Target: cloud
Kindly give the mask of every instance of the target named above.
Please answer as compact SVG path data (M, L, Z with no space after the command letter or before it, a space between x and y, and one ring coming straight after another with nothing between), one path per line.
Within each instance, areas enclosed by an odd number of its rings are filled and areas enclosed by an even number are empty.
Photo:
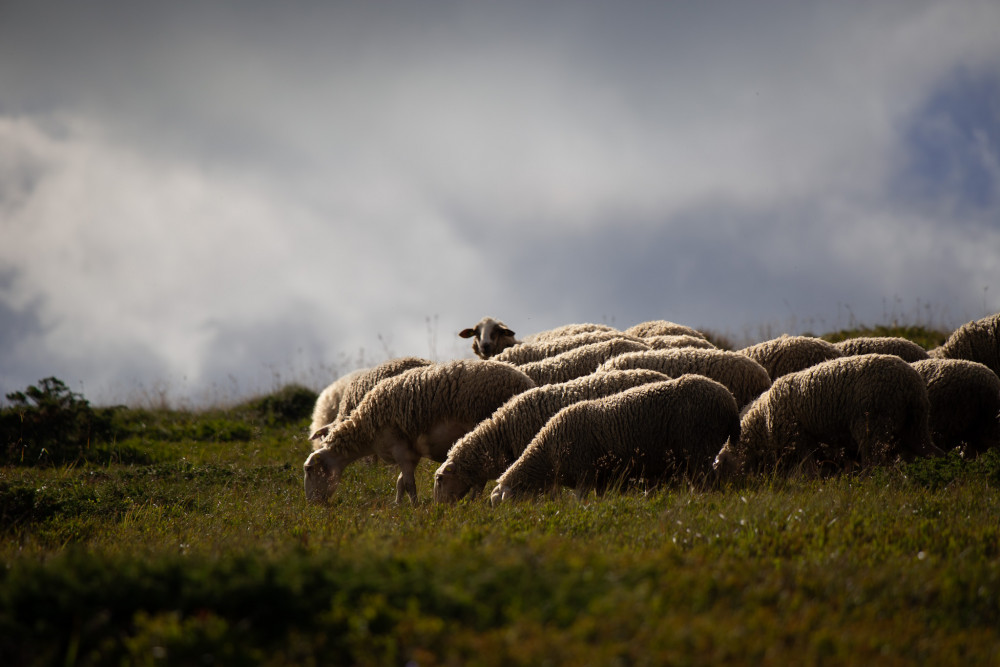
M262 3L169 3L140 11L130 3L67 4L54 21L51 3L10 3L0 24L0 230L1 380L7 392L52 373L117 398L128 398L128 384L166 377L180 395L223 386L247 392L279 375L336 372L392 353L445 357L469 354L454 332L491 313L523 334L571 321L607 321L620 326L660 317L745 337L762 327L823 330L848 325L844 313L870 323L909 305L951 325L1000 309L995 281L1000 245L996 124L1000 53L992 27L1000 23L996 3L973 1L858 3L626 3L296 3L291 8Z

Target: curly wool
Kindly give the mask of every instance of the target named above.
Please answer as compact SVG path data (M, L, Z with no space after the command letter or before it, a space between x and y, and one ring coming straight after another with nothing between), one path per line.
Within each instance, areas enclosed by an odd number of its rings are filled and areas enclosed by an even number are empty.
M650 320L632 326L625 330L626 334L642 337L659 336L688 335L703 339L705 338L704 334L695 329L687 326L664 320Z
M921 376L926 383L930 405L930 430L935 445L944 450L959 449L965 457L975 457L992 448L1000 446L1000 377L983 364L962 359L926 359L910 364Z
M793 336L786 334L777 338L762 342L739 350L739 352L753 359L766 369L772 381L788 373L800 371L825 361L843 356L842 352L831 343L819 338L808 336Z
M943 345L931 351L930 356L938 358L965 359L983 364L1000 376L1000 313L967 323L952 333Z
M321 391L315 403L311 417L311 421L308 433L310 438L321 428L335 421L339 414L341 397L351 383L366 371L366 369L358 369L340 377ZM314 441L314 449L319 443Z
M891 354L899 357L909 363L929 358L927 351L918 344L905 338L888 336L877 336L873 337L858 337L846 339L833 344L844 356L855 356L865 354Z
M766 370L757 362L745 355L737 352L714 349L680 348L634 352L620 355L603 363L599 370L620 370L632 368L649 368L675 378L687 373L700 374L722 383L732 392L741 407L747 405L770 386L771 380Z
M518 365L518 368L534 380L537 385L566 382L593 373L602 363L625 353L648 350L648 346L643 343L626 339L616 338L607 341L589 344L534 362Z
M629 340L639 343L646 343L641 338L629 336L617 331L592 331L542 340L534 343L523 343L509 348L494 356L494 360L520 365L542 360L589 344L614 340Z
M523 343L536 343L563 337L599 331L622 333L615 328L608 325L592 323L576 323L559 326L555 328L534 333L524 337Z
M717 349L715 345L703 338L687 334L676 334L674 335L655 335L642 337L641 340L652 349L700 348L703 349Z
M864 466L892 460L899 455L904 458L941 453L933 446L929 429L930 404L924 381L916 370L897 356L872 354L833 359L804 370L782 376L744 412L741 424L741 438L720 451L714 467L726 478L769 472L815 471L818 466L851 467L857 464Z
M660 484L686 477L696 482L710 478L713 458L727 440L739 439L739 416L735 398L722 384L701 376L685 375L679 378L644 385L603 398L576 403L559 411L534 438L519 458L505 471L491 495L493 504L509 499L547 492L559 486L572 487L581 496L591 489L601 493L616 484L627 486L637 483Z
M322 500L330 494L317 477L337 479L344 466L372 452L387 461L394 461L402 467L404 462L398 458L405 454L407 464L414 465L422 456L442 462L454 441L488 417L511 397L536 386L531 379L511 365L487 360L459 360L411 369L381 382L368 392L349 417L340 422L323 438L322 447L313 452L305 463L307 495ZM416 494L411 469L404 468L397 486L397 503L404 489L414 500ZM383 441L406 444L406 452L386 451Z
M474 489L481 489L488 480L497 478L520 456L532 439L551 417L563 408L578 402L607 396L636 386L669 379L664 374L644 369L589 374L568 382L545 385L528 390L512 398L490 417L457 441L436 473L434 492L435 500L439 502L455 501Z

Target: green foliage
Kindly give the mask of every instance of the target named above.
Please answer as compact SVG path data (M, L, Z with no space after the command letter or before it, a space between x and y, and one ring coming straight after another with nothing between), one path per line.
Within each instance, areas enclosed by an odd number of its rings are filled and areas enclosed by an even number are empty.
M237 411L246 412L269 426L293 424L308 418L311 414L313 408L318 397L317 393L303 386L294 384L286 386L271 394L250 401L236 408Z

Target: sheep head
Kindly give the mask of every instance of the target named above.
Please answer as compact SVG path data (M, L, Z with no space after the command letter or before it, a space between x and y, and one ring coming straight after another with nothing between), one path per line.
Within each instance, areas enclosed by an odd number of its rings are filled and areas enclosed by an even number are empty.
M515 337L515 332L508 328L503 322L490 317L484 317L473 327L462 330L458 335L463 338L473 338L472 348L476 355L483 359L487 359L518 343Z
M438 468L435 474L433 492L435 503L454 503L467 495L473 487L456 473L455 464L447 461Z
M341 475L341 466L334 464L330 459L328 450L316 450L306 460L303 466L304 472L304 484L305 494L308 501L322 504L327 502L334 492L339 484Z

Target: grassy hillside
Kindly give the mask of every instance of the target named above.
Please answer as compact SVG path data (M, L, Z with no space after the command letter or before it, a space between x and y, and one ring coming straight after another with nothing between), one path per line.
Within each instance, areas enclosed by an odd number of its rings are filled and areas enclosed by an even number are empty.
M47 417L77 439L49 438L44 450L23 440L7 446L0 483L0 664L532 664L957 664L999 664L1000 656L1000 452L969 462L955 456L826 480L772 480L701 494L678 488L578 500L568 493L554 500L489 508L485 495L445 508L429 501L434 464L420 466L418 506L392 504L396 471L381 464L354 463L329 507L305 504L300 466L310 448L304 437L313 394L296 386L225 410L181 411L94 408L50 382L48 399L62 398L65 415ZM20 403L20 425L37 402Z

